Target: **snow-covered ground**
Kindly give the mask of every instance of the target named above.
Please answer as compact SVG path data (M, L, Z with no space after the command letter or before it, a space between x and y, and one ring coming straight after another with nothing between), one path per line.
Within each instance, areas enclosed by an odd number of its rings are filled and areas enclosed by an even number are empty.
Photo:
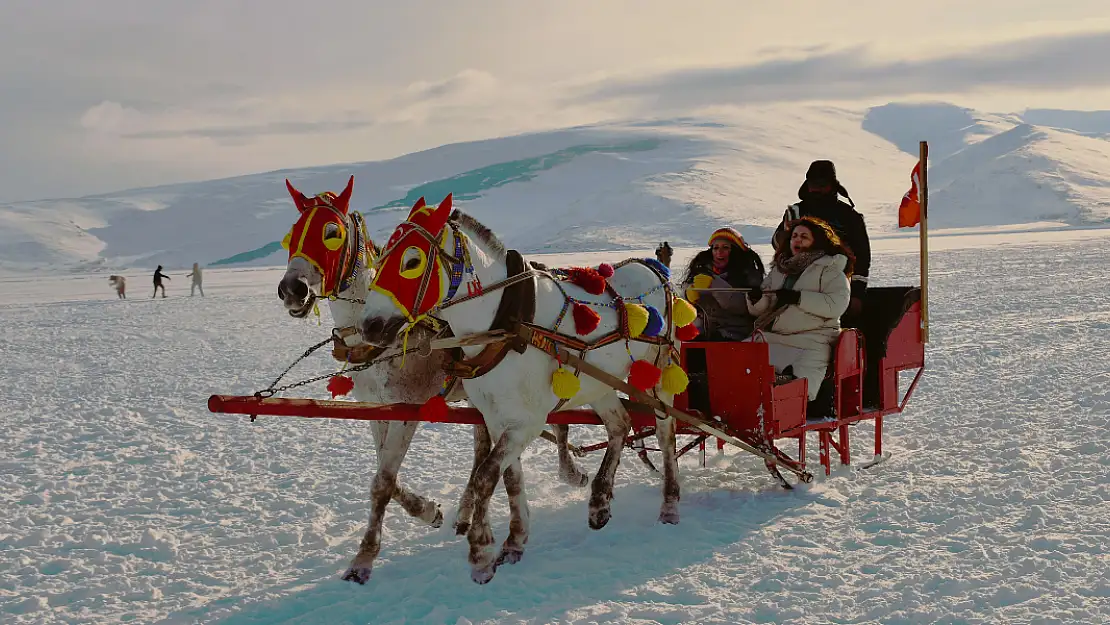
M525 456L534 530L524 559L481 588L469 581L465 542L445 528L433 531L389 510L380 565L365 588L338 580L355 549L365 523L373 454L367 424L270 418L256 422L207 413L205 400L210 393L249 393L261 387L330 326L290 320L274 297L278 269L212 270L206 274L206 298L187 298L184 278L169 283L170 299L149 300L149 279L131 279L131 300L116 302L104 275L0 277L0 381L0 623L28 623L857 623L1110 623L1110 438L1110 289L1106 289L1110 229L936 236L932 242L932 334L925 377L906 414L887 423L888 462L865 472L843 471L791 492L779 491L751 457L730 451L701 468L693 454L683 462L681 525L657 525L658 481L627 453L618 475L612 522L599 533L586 527L586 493L557 482L551 445L537 441ZM401 475L413 488L436 497L450 516L467 474L471 434L465 426L424 426ZM873 277L880 284L914 283L917 275L916 238L878 240ZM507 507L501 494L495 498L495 534L506 532ZM305 377L333 366L321 356L293 373ZM867 426L855 430L856 460L867 458ZM571 433L578 443L601 439L598 429L580 426Z

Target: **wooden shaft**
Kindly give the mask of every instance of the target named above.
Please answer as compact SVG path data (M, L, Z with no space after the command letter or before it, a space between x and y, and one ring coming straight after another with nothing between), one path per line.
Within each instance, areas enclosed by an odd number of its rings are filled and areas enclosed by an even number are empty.
M928 290L928 155L928 141L921 141L919 145L921 214L919 233L920 241L920 272L921 294L921 337L922 343L928 343L929 337Z

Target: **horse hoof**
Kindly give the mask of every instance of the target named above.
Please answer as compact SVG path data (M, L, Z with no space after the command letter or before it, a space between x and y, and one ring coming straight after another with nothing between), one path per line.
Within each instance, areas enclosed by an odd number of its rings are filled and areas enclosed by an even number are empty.
M472 568L471 575L472 581L480 585L484 585L493 579L496 571L496 562L485 567L477 568Z
M679 524L679 513L676 511L670 511L666 512L661 512L659 518L660 523L676 525Z
M518 563L522 558L523 554L523 550L519 548L509 547L502 547L502 549L496 561L496 566L500 566L506 564L512 565Z
M467 534L471 524L467 521L459 521L454 525L456 536L463 536Z
M599 530L606 526L611 518L611 511L607 508L603 508L595 511L591 511L589 518L589 525L591 529Z
M562 475L562 481L571 486L580 488L586 486L590 478L585 474L581 472L574 472L572 473L567 473Z
M358 583L359 585L363 585L371 578L371 569L367 567L357 567L351 566L346 572L342 578L343 581L350 581Z
M430 525L433 528L437 529L441 527L444 521L444 517L441 510L437 507L435 516Z

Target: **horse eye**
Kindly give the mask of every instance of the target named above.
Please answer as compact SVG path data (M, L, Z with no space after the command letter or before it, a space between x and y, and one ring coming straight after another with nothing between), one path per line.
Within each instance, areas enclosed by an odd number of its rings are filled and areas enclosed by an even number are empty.
M406 270L411 270L416 268L419 264L419 259L413 258L406 262L404 268Z
M325 228L325 232L324 237L330 239L339 237L339 229L337 225L328 223Z

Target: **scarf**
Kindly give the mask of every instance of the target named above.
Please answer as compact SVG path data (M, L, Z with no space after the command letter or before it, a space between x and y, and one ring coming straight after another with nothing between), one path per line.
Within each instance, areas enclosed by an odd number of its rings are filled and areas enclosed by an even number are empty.
M787 258L779 258L774 261L774 267L784 274L787 278L782 288L788 288L794 284L799 276L816 260L827 255L824 251L805 251ZM776 306L758 316L754 323L755 330L769 329L774 320L785 311L787 306Z

